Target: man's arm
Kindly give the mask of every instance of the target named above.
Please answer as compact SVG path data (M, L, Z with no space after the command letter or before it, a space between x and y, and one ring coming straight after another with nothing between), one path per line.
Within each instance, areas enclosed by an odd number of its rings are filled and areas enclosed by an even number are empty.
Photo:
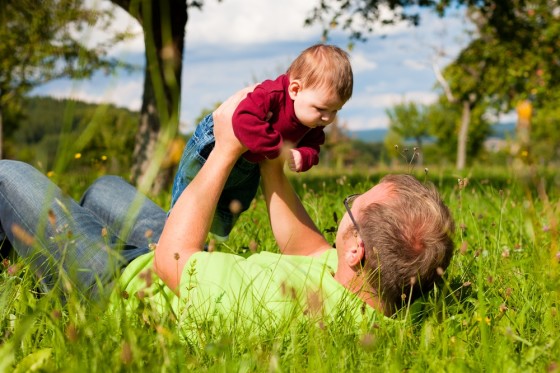
M214 113L214 132L216 143L206 162L194 179L182 193L173 208L166 222L155 252L154 269L156 273L174 292L179 293L180 278L184 267L192 254L202 250L213 218L217 203L233 166L241 154L246 150L234 135L231 125L231 116L236 106L252 89L251 87L238 92L222 104Z
M283 159L277 159L264 161L260 163L263 190L267 206L272 229L280 251L285 254L313 256L318 256L331 247L310 218L283 171Z

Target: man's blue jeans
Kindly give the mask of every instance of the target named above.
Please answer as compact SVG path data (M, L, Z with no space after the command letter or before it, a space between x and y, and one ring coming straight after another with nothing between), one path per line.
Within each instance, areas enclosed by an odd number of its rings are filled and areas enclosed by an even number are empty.
M60 287L62 281L66 281L83 295L95 294L104 289L120 272L122 268L135 258L148 252L150 243L157 243L166 219L165 211L141 194L136 189L121 178L114 176L105 176L93 183L78 203L62 192L50 179L28 164L16 161L0 160L0 239L3 235L9 240L19 256L25 259L38 274L43 290L48 291Z
M232 229L240 213L248 209L257 192L260 180L260 172L258 164L250 162L241 157L236 163L229 176L219 199L210 232L220 237L226 238ZM214 125L212 114L208 114L199 124L185 148L173 183L171 209L187 185L195 178L206 161L215 144L215 139L213 131ZM241 203L240 211L231 211L231 203L235 200Z

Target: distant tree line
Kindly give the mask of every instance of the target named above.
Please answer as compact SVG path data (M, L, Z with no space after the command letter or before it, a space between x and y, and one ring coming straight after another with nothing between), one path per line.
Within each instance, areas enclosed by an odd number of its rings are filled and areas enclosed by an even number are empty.
M558 157L558 108L560 77L559 63L560 59L560 7L557 1L544 0L454 1L373 0L369 1L352 0L335 2L316 0L306 23L320 22L324 27L324 39L328 39L329 30L340 27L350 35L350 46L373 31L380 31L384 25L407 21L414 25L420 24L422 8L434 11L441 16L462 5L475 29L471 31L471 41L450 64L441 70L434 64L441 94L438 104L429 112L438 132L438 147L433 149L448 155L447 148L454 147L456 166L460 171L467 162L467 155L477 154L488 127L485 115L509 113L521 101L531 101L534 108L532 148L527 152L534 159L544 160ZM3 143L2 135L12 136L5 122L12 120L22 113L20 99L37 86L62 77L81 79L91 77L96 70L111 72L126 65L111 58L107 53L111 46L128 39L131 35L127 32L117 33L105 41L93 46L86 46L74 30L105 29L113 22L113 9L91 10L80 0L7 0L0 3L0 157ZM130 150L134 155L128 159L132 178L143 190L157 191L169 174L153 172L162 168L166 151L174 140L178 129L182 66L187 23L190 9L203 7L204 0L147 0L143 1L111 0L137 20L143 31L145 47L144 84L141 113L136 115L136 139ZM44 167L50 168L49 160L57 154L44 153L49 141L55 142L59 153L68 148L85 149L99 139L94 136L106 120L113 120L121 126L129 126L117 118L107 118L90 113L92 120L76 124L66 117L62 120L64 137L58 140L51 140L46 130L43 135L13 133L26 141L37 140L37 149L21 149L17 146L8 151L27 152L26 158L41 158ZM338 150L344 145L333 145L323 153L328 165L332 160L336 166L363 161L367 156L356 153L361 144L351 139L346 151ZM70 159L64 157L51 167L55 170L70 166ZM123 167L115 156L107 167ZM376 159L382 160L384 152L380 150ZM84 133L74 132L77 128L86 128ZM412 134L417 142L423 137Z
M138 113L110 105L99 105L64 99L60 100L48 97L31 97L24 99L20 113L17 117L6 118L5 158L19 159L39 167L43 172L51 174L74 171L96 175L110 173L126 176L130 170L132 150L134 143L134 137L137 130Z
M35 165L45 173L56 177L63 174L78 177L85 185L101 174L116 174L130 180L130 171L133 164L133 154L130 150L134 147L139 112L104 104L100 105L65 99L36 96L25 98L19 115L5 118L5 158L18 159ZM440 122L446 118L456 122L458 113L454 116L438 111L438 104L426 107L413 104L401 104L388 111L391 125L384 140L378 142L364 141L348 129L348 123L341 123L338 119L326 129L326 143L321 149L319 167L342 171L354 168L359 169L408 163L421 164L422 160L427 167L454 164L457 136L448 130L456 126L443 126ZM475 121L472 126L468 152L470 159L497 164L503 163L507 154L487 154L482 146L490 131L487 125L477 126ZM178 134L169 147L161 169L170 175L165 179L172 180L184 146L190 135ZM213 109L204 109L199 117L209 114ZM160 190L169 190L170 184L160 185ZM540 120L540 114L534 118Z
M120 175L129 179L134 156L130 150L134 147L139 112L104 104L101 105L72 100L33 96L24 99L20 115L6 119L5 158L18 159L33 164L46 173L78 173L94 177L107 173ZM387 162L390 158L382 143L370 143L354 138L345 126L336 121L333 125L329 126L326 143L321 152L321 166L338 169L353 167L368 167ZM178 155L190 135L178 135L179 151L171 149L163 165L175 167L179 159ZM212 109L204 109L200 116L205 115Z

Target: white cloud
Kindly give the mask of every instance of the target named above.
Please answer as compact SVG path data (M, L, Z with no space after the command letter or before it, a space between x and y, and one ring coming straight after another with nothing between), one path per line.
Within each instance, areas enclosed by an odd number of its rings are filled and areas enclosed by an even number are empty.
M83 83L79 82L73 84L71 88L55 86L44 93L48 95L57 98L69 98L83 101L91 103L110 103L119 107L123 107L137 111L141 108L141 98L143 86L143 82L136 80L108 86L103 92L96 94L88 82Z
M113 20L106 29L102 29L99 24L95 25L91 28L85 28L82 30L74 30L73 32L77 39L87 46L92 47L106 42L114 35L119 32L126 32L134 35L125 41L118 44L112 47L109 54L113 56L131 53L143 53L144 49L143 33L142 28L136 19L129 15L126 11L107 0L85 0L85 6L92 9L109 10L113 15Z
M383 108L388 108L404 102L412 102L429 105L435 102L438 96L436 93L427 91L411 91L400 94L401 93L389 93L374 95L363 95L349 101L345 107L354 109L363 108L374 108L378 109Z
M341 122L347 125L349 130L356 130L377 129L381 129L388 128L389 122L387 116L371 116L357 115L353 115L348 117L341 117Z
M516 111L514 110L513 110L509 112L501 114L498 116L494 113L489 112L485 114L485 119L491 122L492 123L516 123L518 119L518 115Z
M315 38L319 41L322 31L322 25L317 23L310 26L304 26L305 19L319 2L315 1L288 0L276 1L249 0L228 0L224 1L205 1L202 11L190 9L187 27L187 43L200 44L233 44L244 45L254 43L264 43L276 41L303 41ZM403 22L395 25L388 26L374 25L375 33L387 35L408 31L412 28ZM380 12L382 16L390 18L391 10L383 7ZM339 29L331 30L332 35L338 35L342 33Z
M252 0L227 0L222 2L214 1L206 1L201 12L191 7L187 27L187 44L234 44L243 45L255 43L265 43L277 41L290 41L305 40L315 37L320 38L320 26L304 27L304 21L314 3L295 0L272 1Z
M407 59L403 61L404 66L411 68L413 70L423 70L427 68L426 64L421 62L417 60L409 59Z
M367 57L364 53L356 52L351 53L351 61L353 72L356 73L372 70L375 70L378 66L372 59Z

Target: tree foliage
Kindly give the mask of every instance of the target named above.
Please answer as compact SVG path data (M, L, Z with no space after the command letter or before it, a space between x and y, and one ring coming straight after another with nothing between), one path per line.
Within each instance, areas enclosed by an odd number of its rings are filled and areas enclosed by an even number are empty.
M2 129L2 115L6 110L17 111L22 97L35 87L52 80L64 77L79 79L88 77L100 69L111 71L119 65L118 61L107 57L108 47L126 38L127 33L117 33L107 40L88 46L81 40L80 31L97 26L103 28L109 24L112 18L110 13L100 10L93 10L84 8L83 2L78 0L19 0L17 1L3 1L0 5L0 133Z
M450 66L443 72L463 98L473 94L477 99L477 104L498 114L511 111L520 101L528 99L532 102L536 113L543 112L552 113L558 105L558 97L555 93L560 87L560 6L557 2L546 0L506 1L495 1L494 6L470 7L468 15L476 26L475 37ZM533 136L533 142L547 142L549 147L554 145L550 141L551 137L538 127L543 126L552 129L542 115L538 115L534 123L536 127ZM540 149L544 151L545 147L536 146L535 150ZM544 152L551 156L552 152Z
M405 102L396 105L392 108L385 111L389 119L389 130L397 133L402 138L411 138L415 140L418 147L422 147L422 139L429 135L429 124L426 117L427 107L413 102Z
M420 7L429 7L441 9L439 1L431 0L338 0L334 1L326 0L319 0L319 2L312 10L306 19L306 25L310 25L314 23L321 23L323 26L325 39L327 37L330 29L339 27L349 33L351 40L364 40L367 34L372 32L377 28L405 21L417 26L420 21Z
M34 165L46 173L54 175L63 175L57 168L60 163L64 164L63 174L67 176L76 176L86 185L102 174L109 173L126 177L130 169L132 152L127 150L131 150L134 145L134 136L139 113L108 105L99 105L70 100L61 100L48 97L32 97L23 99L22 106L24 115L20 118L21 124L6 141L7 155L11 158L18 159ZM62 177L56 181L62 184L66 183L67 178Z
M421 166L423 162L423 139L429 136L429 123L426 116L427 107L413 102L403 102L386 111L389 118L389 132L395 132L401 139L414 139L416 148L415 155L415 161Z
M459 54L451 64L444 69L442 76L448 85L453 96L449 103L458 108L446 108L462 114L462 131L457 131L456 124L450 127L449 120L438 121L446 125L438 131L454 137L440 137L448 143L456 142L458 134L464 133L466 137L461 140L464 150L471 155L480 149L480 136L490 130L483 115L506 113L514 109L519 101L529 99L533 102L535 110L533 141L547 142L547 147L535 146L534 149L550 149L553 145L545 134L551 127L553 120L544 113L553 114L558 104L557 92L560 84L560 4L553 0L339 0L334 1L320 0L307 19L308 23L321 22L327 35L330 29L338 27L349 32L351 40L363 40L367 34L378 30L384 25L404 20L416 25L420 22L420 12L422 8L430 9L443 16L449 8L464 7L475 28L471 42ZM436 113L443 108L435 106Z
M431 151L435 160L446 160L450 162L456 162L457 152L458 133L460 129L462 110L461 106L451 103L444 97L440 97L439 101L429 106L427 109L425 118L429 125L429 133L435 140L435 146ZM469 141L466 145L466 153L469 159L475 158L483 149L484 142L487 137L491 133L490 124L486 118L483 106L476 106L471 113L468 136Z

